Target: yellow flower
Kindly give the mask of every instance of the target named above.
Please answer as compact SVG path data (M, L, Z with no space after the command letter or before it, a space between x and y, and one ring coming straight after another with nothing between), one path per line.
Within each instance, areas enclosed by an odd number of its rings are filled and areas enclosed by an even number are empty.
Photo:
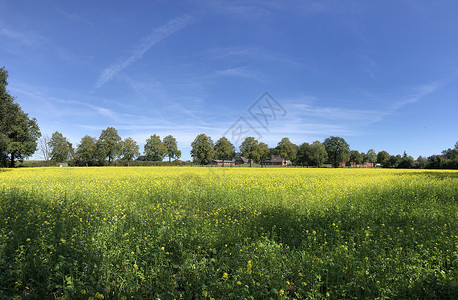
M203 297L207 297L208 294L207 291L203 291L202 294Z
M284 295L284 293L285 293L283 289L279 289L281 290L279 291L280 295Z
M30 242L30 238L28 238L27 237L26 242Z
M223 279L227 279L228 277L228 273L224 272L223 275Z
M241 282L239 281L235 282L238 284L236 285L241 285Z
M136 264L134 264L134 269L137 270L138 270L138 265Z

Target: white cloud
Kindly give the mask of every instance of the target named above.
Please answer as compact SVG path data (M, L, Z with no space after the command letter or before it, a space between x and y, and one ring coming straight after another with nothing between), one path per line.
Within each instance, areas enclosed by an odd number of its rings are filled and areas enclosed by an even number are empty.
M193 22L193 18L189 16L185 16L171 19L164 25L160 27L155 29L152 34L143 39L134 49L132 55L118 63L116 63L105 69L99 77L96 83L96 88L100 87L110 80L128 66L142 58L145 53L152 47L169 36L178 31L183 29Z

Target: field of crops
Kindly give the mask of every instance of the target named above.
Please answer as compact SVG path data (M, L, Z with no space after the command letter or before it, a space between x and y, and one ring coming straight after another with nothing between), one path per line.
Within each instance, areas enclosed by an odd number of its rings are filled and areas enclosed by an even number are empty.
M0 171L0 299L21 298L115 299L238 298L314 298L318 299L455 298L458 292L458 171L440 171L337 169L193 167L101 167L97 168L29 168Z

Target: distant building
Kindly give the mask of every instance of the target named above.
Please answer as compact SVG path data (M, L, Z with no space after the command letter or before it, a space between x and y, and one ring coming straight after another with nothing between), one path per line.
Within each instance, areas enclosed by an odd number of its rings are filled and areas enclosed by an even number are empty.
M284 166L288 166L292 165L292 162L283 158L280 156L278 156L272 155L270 158L265 160L261 162L261 165L275 165Z
M234 165L237 163L233 160L212 160L211 163L211 165Z
M246 164L250 163L249 162L249 159L245 157L241 156L235 160L235 165Z
M344 167L359 168L370 168L375 167L375 164L370 162L362 163L363 164L358 164L355 162L341 162L340 165L340 167Z

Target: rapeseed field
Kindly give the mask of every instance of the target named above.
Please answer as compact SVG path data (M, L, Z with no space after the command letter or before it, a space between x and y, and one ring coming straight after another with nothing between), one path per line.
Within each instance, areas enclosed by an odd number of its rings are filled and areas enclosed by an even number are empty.
M453 298L457 296L458 262L458 172L409 170L203 167L100 167L96 168L42 168L0 169L0 299L180 299L250 299L265 298L332 299Z

